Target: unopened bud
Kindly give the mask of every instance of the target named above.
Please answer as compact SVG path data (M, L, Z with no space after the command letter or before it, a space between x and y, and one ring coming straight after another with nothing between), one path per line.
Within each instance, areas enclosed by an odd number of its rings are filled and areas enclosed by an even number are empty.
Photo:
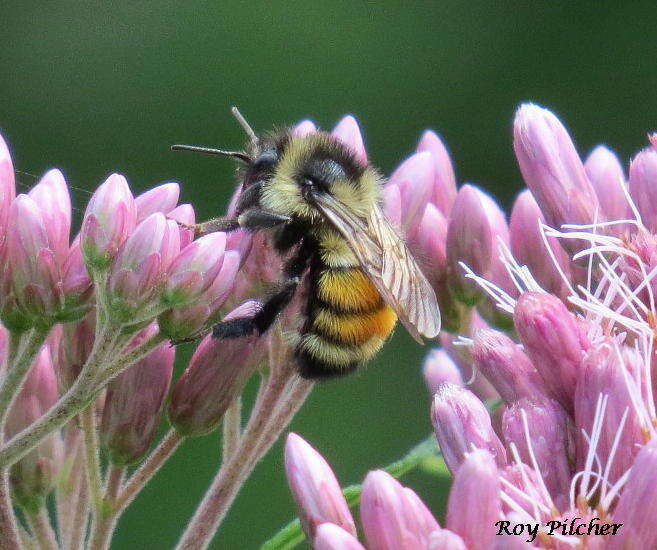
M492 426L490 416L484 404L473 394L465 388L448 383L443 383L435 394L431 412L431 416L437 440L445 461L451 471L455 473L463 461L466 454L474 448L484 449L490 452L500 466L504 466L506 462L506 452Z
M290 433L287 438L285 449L285 469L289 486L299 509L302 526L309 540L314 540L318 525L328 522L339 526L353 536L357 535L355 525L339 483L330 466L323 457L304 440L294 433Z
M168 409L169 418L173 426L182 434L188 436L202 435L211 431L216 427L225 412L251 376L263 356L263 341L256 333L233 339L216 339L210 334L202 340L193 355L186 370L178 380L173 389ZM258 306L254 301L238 307L238 312ZM224 320L245 315L232 311Z
M100 434L103 446L107 449L110 460L117 465L129 465L139 460L144 456L151 444L159 422L164 399L168 390L172 374L175 350L168 342L164 342L142 359L121 374L108 385L104 406Z

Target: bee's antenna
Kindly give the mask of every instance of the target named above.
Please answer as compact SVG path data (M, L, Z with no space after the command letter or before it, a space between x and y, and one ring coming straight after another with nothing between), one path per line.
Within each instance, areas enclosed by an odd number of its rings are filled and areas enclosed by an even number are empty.
M252 142L255 143L258 141L258 137L254 131L235 105L231 107L231 112L237 121L244 130Z
M241 152L235 151L230 151L206 147L195 146L189 145L177 144L171 146L171 150L177 150L188 151L226 156L232 157L245 163L249 164L253 161L249 156Z

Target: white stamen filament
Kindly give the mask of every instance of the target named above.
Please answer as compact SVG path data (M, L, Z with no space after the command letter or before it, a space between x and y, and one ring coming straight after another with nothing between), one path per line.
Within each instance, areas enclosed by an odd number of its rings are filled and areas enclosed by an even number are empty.
M562 280L569 290L571 295L576 294L570 282L569 276L567 277L560 264L553 250L548 241L547 231L551 228L539 220L539 226L541 238L543 242L544 246L548 253L555 268L559 274Z
M465 272L465 277L474 280L496 303L499 308L512 314L515 308L515 299L498 286L473 272L463 261L458 263Z

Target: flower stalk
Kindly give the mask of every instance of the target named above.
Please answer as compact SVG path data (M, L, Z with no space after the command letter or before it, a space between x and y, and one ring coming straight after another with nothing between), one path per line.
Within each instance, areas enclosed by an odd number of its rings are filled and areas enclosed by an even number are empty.
M18 393L30 367L34 361L49 332L48 328L36 327L24 334L18 335L9 330L9 343L6 364L6 369L0 383L0 433L4 433L2 428L13 399Z
M51 525L47 510L46 508L42 508L35 514L26 513L25 517L30 529L38 544L41 550L58 550L58 545L55 533Z
M177 545L175 550L205 550L210 543L237 494L255 466L289 423L312 389L313 382L299 378L289 356L282 354L277 364L271 365L269 376L263 381L249 420L233 454L223 463Z

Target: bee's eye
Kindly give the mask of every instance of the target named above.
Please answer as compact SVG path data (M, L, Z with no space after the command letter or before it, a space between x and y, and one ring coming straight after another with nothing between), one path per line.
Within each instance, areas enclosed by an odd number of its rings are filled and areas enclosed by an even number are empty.
M331 159L314 158L305 167L299 178L301 184L303 188L329 193L331 185L337 180L342 179L346 177L344 170L339 163Z

